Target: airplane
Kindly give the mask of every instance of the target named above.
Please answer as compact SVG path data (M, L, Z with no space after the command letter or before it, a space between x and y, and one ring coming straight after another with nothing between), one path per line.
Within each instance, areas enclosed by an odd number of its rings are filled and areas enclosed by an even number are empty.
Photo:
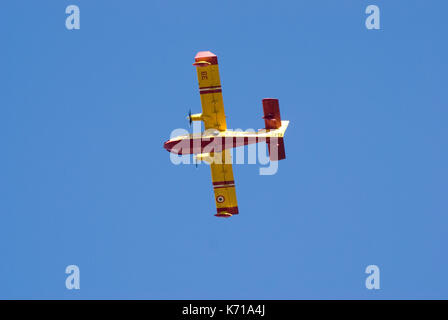
M184 135L173 138L164 143L164 147L167 151L177 154L194 154L195 159L203 161L210 165L217 213L214 216L221 217L230 217L239 213L236 195L231 156L229 149L245 145L262 142L267 143L270 160L275 161L286 159L283 137L290 121L281 121L278 99L266 98L262 100L265 128L255 132L246 132L227 130L226 118L224 108L217 56L209 51L201 51L196 54L194 64L196 68L202 107L202 113L194 114L189 113L187 118L191 127L192 121L203 121L205 130L201 133Z

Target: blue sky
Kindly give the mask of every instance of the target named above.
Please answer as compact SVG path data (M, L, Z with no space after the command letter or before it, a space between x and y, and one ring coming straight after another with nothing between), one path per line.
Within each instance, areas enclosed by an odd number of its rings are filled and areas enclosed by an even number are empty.
M447 217L448 158L447 139L448 101L446 83L448 49L446 19L447 1L208 1L203 3L182 1L5 1L0 4L0 148L0 298L117 299L381 299L448 298ZM197 51L212 50L219 58L225 108L230 128L258 128L263 127L261 98L278 97L283 118L292 121L285 137L287 159L280 162L277 175L259 176L259 165L234 165L240 215L229 219L216 219L209 167L174 166L162 145L174 128L189 128L185 116L188 108L200 113L200 101L193 59ZM381 30L366 30L364 9L372 3L381 9ZM372 263L381 269L381 290L366 290L364 269ZM65 27L65 8L72 3L80 6L81 29L68 31ZM81 290L65 289L65 268L74 263L81 270Z

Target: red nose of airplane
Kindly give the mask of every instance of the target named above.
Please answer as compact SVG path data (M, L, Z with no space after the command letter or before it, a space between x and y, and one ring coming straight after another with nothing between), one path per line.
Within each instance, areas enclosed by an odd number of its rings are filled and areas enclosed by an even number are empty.
M179 154L185 154L188 149L188 148L185 147L187 146L189 141L187 140L188 141L181 140L183 141L175 140L169 140L164 143L164 148L168 151L172 153Z
M165 142L163 146L166 150L170 152L174 152L173 147L175 146L175 142L170 140L169 140Z
M169 140L164 143L164 148L169 152L182 155L196 153L201 153L202 151L203 143L201 139L192 139L186 138L184 139L175 139ZM211 143L208 140L207 143Z

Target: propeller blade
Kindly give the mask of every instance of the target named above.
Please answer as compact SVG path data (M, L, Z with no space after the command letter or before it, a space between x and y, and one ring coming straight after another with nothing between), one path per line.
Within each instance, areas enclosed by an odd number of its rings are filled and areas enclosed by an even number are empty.
M192 125L191 110L190 108L189 110L188 114L189 124L190 128Z
M196 170L198 168L198 164L197 159L195 155L193 155L193 159L195 166Z

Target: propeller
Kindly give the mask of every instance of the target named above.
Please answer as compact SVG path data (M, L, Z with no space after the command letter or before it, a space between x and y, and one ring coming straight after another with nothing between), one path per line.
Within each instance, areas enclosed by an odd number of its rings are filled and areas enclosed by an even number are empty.
M188 112L188 117L187 117L189 121L189 125L191 129L192 123L192 121L191 114L192 116L191 111L191 107Z
M198 168L198 164L197 160L195 156L193 156L194 161L195 165L196 170Z

